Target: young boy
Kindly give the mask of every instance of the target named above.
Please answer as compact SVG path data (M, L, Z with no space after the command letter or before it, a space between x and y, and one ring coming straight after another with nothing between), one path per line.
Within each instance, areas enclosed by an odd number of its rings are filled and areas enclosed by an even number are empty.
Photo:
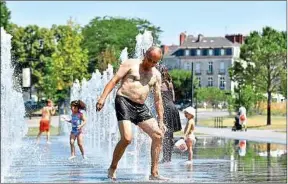
M50 139L50 126L51 116L55 114L56 110L56 109L53 105L53 104L52 100L48 99L47 101L47 105L42 109L42 116L40 122L39 132L37 136L37 144L39 143L41 134L44 132L47 132L47 144L51 144Z

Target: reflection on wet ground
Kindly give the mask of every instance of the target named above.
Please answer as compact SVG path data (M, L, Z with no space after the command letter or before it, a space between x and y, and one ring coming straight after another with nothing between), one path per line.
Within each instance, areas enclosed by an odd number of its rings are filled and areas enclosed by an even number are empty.
M174 151L171 163L165 163L160 165L160 173L165 176L170 178L170 182L182 182L189 183L194 182L198 183L207 182L233 182L237 183L248 182L259 182L269 182L274 183L276 182L287 183L287 159L286 146L277 144L251 142L244 140L234 140L211 137L199 137L194 148L193 162L187 162L188 152L181 153L178 149ZM36 182L55 182L60 183L67 182L72 183L76 182L85 183L110 182L107 178L107 169L111 161L105 158L105 152L93 153L87 153L88 160L83 160L79 155L74 161L69 161L70 149L66 139L58 137L53 137L51 145L41 144L36 146L34 138L25 138L26 145L20 151L20 156L15 159L10 169L10 175L5 177L5 182L25 182L29 183ZM126 159L126 164L121 160L117 174L119 182L148 182L149 170L150 170L149 163L150 155L145 156L140 159L140 163L136 165L129 163L129 155Z

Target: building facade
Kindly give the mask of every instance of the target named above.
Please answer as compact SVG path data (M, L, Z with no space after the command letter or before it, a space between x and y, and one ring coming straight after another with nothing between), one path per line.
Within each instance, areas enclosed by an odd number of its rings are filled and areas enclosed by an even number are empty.
M192 35L186 35L185 33L181 33L179 46L175 45L169 46L162 45L163 53L163 62L169 70L176 69L191 70L193 62L193 69L194 75L199 81L199 87L217 87L224 90L233 90L234 86L233 82L230 79L228 70L232 65L235 59L240 57L240 45L244 42L244 38L241 34L235 35L227 35L224 37L205 37L200 34L196 37Z

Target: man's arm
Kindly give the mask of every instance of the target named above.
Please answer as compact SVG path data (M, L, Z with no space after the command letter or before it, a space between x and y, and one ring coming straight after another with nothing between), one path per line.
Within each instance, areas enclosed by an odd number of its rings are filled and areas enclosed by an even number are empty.
M160 74L157 74L156 79L157 79L155 84L154 87L154 100L156 109L158 116L159 125L160 127L164 125L163 121L163 117L164 111L162 99L161 90L161 78Z
M105 87L103 92L98 101L96 105L96 110L99 111L101 110L104 105L105 100L112 90L117 84L128 72L131 68L131 60L127 60L122 64L120 65L119 69L112 79L111 79Z

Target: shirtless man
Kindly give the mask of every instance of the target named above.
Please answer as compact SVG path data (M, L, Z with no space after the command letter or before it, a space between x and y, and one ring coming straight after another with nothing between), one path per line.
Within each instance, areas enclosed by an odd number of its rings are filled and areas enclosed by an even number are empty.
M37 144L39 143L40 137L42 133L43 132L47 132L47 144L51 144L50 139L50 124L51 116L55 114L56 110L54 106L53 108L53 102L51 100L47 100L47 104L46 106L42 108L42 116L40 122L39 132L37 136Z
M118 163L122 156L126 148L132 141L132 123L139 126L143 131L149 135L152 140L151 153L151 174L149 178L151 180L168 180L158 174L158 162L162 144L162 140L164 133L167 129L163 122L163 108L161 92L161 75L155 67L161 58L162 56L162 52L160 48L156 47L150 47L145 54L144 58L142 61L138 59L128 59L121 65L118 71L106 86L96 105L96 110L100 111L104 105L106 98L119 81L122 80L121 85L118 90L115 100L115 107L121 139L116 146L113 155L113 159L109 169L108 170L108 177L116 181L116 173L115 173ZM149 109L144 103L148 96L149 92L154 87L154 99L158 117L158 122L153 117Z

